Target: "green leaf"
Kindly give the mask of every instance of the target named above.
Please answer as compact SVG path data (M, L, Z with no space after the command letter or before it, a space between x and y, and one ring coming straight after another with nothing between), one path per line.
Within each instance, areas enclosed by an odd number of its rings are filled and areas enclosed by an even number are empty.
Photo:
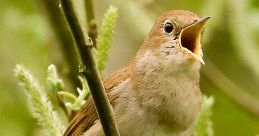
M210 118L212 113L212 107L214 102L214 98L213 97L209 97L205 96L204 95L201 107L201 110L198 118L195 123L195 127L194 136L213 136L214 134L213 128L212 126L212 122Z
M33 116L37 119L39 123L44 129L47 135L54 136L62 136L63 131L63 127L60 122L61 122L57 114L53 109L53 105L52 104L49 100L46 93L36 80L33 77L30 72L20 65L16 65L15 70L14 68L15 74L15 76L19 79L21 84L25 87L25 92L29 101L31 108Z
M82 89L78 88L77 87L77 91L79 95L77 97L73 94L68 92L63 91L59 91L58 94L66 98L72 99L73 102L65 102L65 105L68 109L76 111L80 109L84 104L85 103L85 99L87 99L90 94L90 93L87 82L86 81L84 78L79 76L78 78L79 78L83 87Z
M111 46L112 38L112 34L115 26L117 15L118 17L118 12L117 8L111 5L106 13L102 22L102 23L99 34L97 38L97 53L96 55L97 63L99 71L103 71L105 67L105 64L107 60L108 53L107 53Z

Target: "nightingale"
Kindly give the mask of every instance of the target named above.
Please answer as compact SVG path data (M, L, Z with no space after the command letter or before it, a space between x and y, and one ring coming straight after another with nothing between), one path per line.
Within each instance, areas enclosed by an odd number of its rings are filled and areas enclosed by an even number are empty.
M200 18L195 14L189 11L181 10L173 10L164 13L157 19L136 55L128 65L122 68L113 74L104 81L104 85L111 105L112 105L119 131L121 136L187 136L192 135L192 126L199 112L201 103L201 94L199 86L199 69L204 62L202 58L201 39L205 23L210 17ZM101 124L95 111L94 104L91 97L90 97L80 111L74 117L71 121L64 135L69 136L104 136Z

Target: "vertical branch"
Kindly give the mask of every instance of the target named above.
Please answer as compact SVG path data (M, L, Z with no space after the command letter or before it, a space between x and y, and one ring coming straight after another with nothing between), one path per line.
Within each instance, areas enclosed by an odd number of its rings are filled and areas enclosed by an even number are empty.
M37 4L46 12L44 12L52 28L53 32L56 37L57 41L59 42L62 53L62 61L66 63L67 68L63 74L67 77L71 86L71 88L75 88L80 85L80 83L77 77L78 74L76 69L79 63L79 61L77 57L76 50L73 44L73 40L70 34L69 29L66 24L65 20L62 16L62 14L58 7L59 1L57 0L39 0L37 1L41 4Z
M104 88L99 72L96 65L92 51L93 46L92 43L91 39L85 34L80 24L80 22L73 3L72 0L60 0L63 13L66 19L72 33L74 40L75 40L77 49L82 62L81 69L79 69L82 74L87 80L90 89L95 105L96 110L99 118L101 122L104 132L106 136L118 136L119 134L118 129L116 125L115 119Z
M85 0L85 9L87 22L88 34L91 39L92 39L94 47L95 46L96 46L97 31L97 27L95 19L94 11L93 6L93 1L91 0Z

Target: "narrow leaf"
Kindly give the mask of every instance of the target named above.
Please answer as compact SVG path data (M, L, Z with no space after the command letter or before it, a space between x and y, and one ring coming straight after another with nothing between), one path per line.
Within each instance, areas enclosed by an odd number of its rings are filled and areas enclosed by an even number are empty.
M57 115L57 113L53 111L53 106L51 102L49 100L46 93L36 80L33 77L30 72L20 65L16 65L15 70L14 68L15 74L15 76L19 79L21 84L25 87L25 92L29 101L31 108L33 116L37 119L39 124L44 128L46 134L52 136L62 136L63 128L61 124L60 125L60 120Z
M108 51L111 45L112 39L112 34L115 26L117 15L118 17L118 11L116 7L112 6L110 6L104 17L100 30L99 34L97 38L97 56L96 54L97 63L99 71L103 71L104 70L106 61L107 61Z
M212 107L214 102L214 98L212 97L210 97L204 96L203 99L200 113L198 118L195 123L195 129L194 136L213 136L214 134L213 128L212 126L212 122L210 118L211 118L212 111Z

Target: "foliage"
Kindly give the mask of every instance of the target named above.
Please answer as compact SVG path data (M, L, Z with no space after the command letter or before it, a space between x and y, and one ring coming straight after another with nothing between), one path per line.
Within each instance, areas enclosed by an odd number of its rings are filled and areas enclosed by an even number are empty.
M98 35L97 42L97 52L96 56L98 68L101 72L102 71L104 70L106 61L107 61L108 51L111 45L112 35L116 20L118 12L117 8L113 6L110 6L104 16L102 25L100 31ZM78 88L77 89L79 96L77 97L71 93L63 91L58 92L58 94L65 97L65 98L69 98L73 100L74 101L73 103L69 102L66 102L65 104L68 109L78 111L85 102L85 98L86 100L90 93L87 83L84 78L79 76L79 78L83 87L83 89L82 90Z
M214 134L213 128L212 125L213 124L211 120L212 108L214 102L214 98L212 97L203 96L203 102L202 100L201 110L198 118L195 123L195 127L194 136L213 136Z
M112 34L115 26L117 15L118 17L118 11L116 7L112 6L110 6L106 13L105 13L102 24L100 30L100 31L97 38L97 52L96 56L98 68L101 71L103 71L105 67L105 62L107 61L108 51L111 45L112 39Z
M51 64L48 68L47 73L47 82L48 90L51 90L49 91L48 92L50 99L51 100L52 100L54 104L60 101L58 97L57 96L57 92L64 90L64 84L62 80L58 77L57 71L55 65Z
M253 97L258 100L259 96L258 90L259 86L258 81L258 62L256 58L256 54L259 50L257 46L259 42L258 24L259 0L217 0L209 0L197 1L193 0L183 1L145 0L135 1L129 0L121 1L108 1L94 0L96 10L96 22L99 22L107 4L113 3L120 11L117 28L112 46L110 50L109 61L107 62L105 70L103 72L105 76L109 74L127 63L133 56L149 30L155 18L162 12L174 9L185 9L193 11L202 17L207 16L212 16L211 20L207 23L203 39L203 49L206 65L202 67L201 80L201 89L205 95L213 95L216 101L213 106L213 113L210 118L213 122L214 133L219 136L228 135L242 136L247 135L255 135L259 133L259 118L245 108L242 108L232 96L224 93L224 90L237 94L236 90L229 88L229 83L233 84L245 93ZM60 56L62 51L56 47L57 42L55 37L52 34L53 29L48 27L49 20L44 18L46 11L42 10L42 5L35 1L25 0L23 1L11 0L0 2L0 23L1 27L0 34L1 71L0 78L0 135L23 136L32 136L37 128L27 110L24 100L24 95L19 88L15 85L17 81L13 76L12 70L15 64L22 62L38 77L39 81L45 81L45 70L41 67L46 67L54 61L63 79L68 69L64 68L63 62L64 58ZM208 69L210 60L221 74L231 82L227 83L221 80L215 69ZM77 1L79 9L82 9L82 1ZM63 84L68 85L65 79ZM215 74L206 74L206 72L213 73ZM243 96L238 99L242 100Z
M78 77L81 82L83 89L77 88L78 96L76 96L69 92L64 91L64 84L62 80L58 76L56 68L54 65L49 65L47 73L47 83L49 90L49 96L51 97L52 103L50 101L48 97L36 81L32 77L31 75L26 69L19 65L17 65L15 69L16 76L19 78L24 85L27 91L27 95L31 98L30 103L33 107L33 112L35 117L41 125L45 128L46 134L53 135L62 135L62 131L61 128L58 128L60 122L58 119L57 114L53 109L53 103L56 104L56 103L63 104L63 102L58 98L63 97L66 99L69 98L74 102L65 102L65 106L70 110L74 110L75 111L80 109L84 104L86 99L90 94L88 86L86 80L80 76ZM117 16L117 10L114 6L110 6L104 18L100 33L97 40L98 51L97 56L97 63L99 67L99 71L104 69L104 65L107 60L107 53L111 43L113 28L114 30L115 23ZM56 97L58 93L60 97ZM45 108L44 103L47 103Z
M53 109L53 105L49 100L46 93L36 80L33 78L29 71L24 68L24 67L20 65L16 65L15 69L15 73L16 77L20 80L20 82L25 88L25 92L28 97L27 97L31 106L33 115L38 121L40 125L44 128L45 128L45 133L46 135L55 136L62 136L63 129L64 129L60 123L61 122L57 114Z
M47 81L49 89L49 90L53 90L53 92L57 93L59 91L64 90L64 84L62 80L62 79L59 78L58 75L55 65L51 64L48 68L47 73Z
M85 99L87 99L90 94L90 92L86 81L83 77L79 76L78 78L80 79L82 85L82 89L78 88L77 87L77 91L79 95L77 96L76 96L71 93L64 91L60 91L57 93L61 96L65 96L63 97L68 98L72 99L73 102L65 102L65 106L70 110L72 110L76 111L80 109L84 104L85 103Z
M77 87L78 96L76 96L73 94L69 92L66 91L65 92L63 80L58 77L58 74L55 66L53 64L48 67L48 73L47 71L48 76L47 81L50 92L50 96L56 101L54 102L58 102L60 107L64 106L62 104L64 103L65 99L72 99L73 102L65 102L65 104L66 108L63 107L63 110L79 110L84 103L85 103L85 99L88 98L89 94L90 94L88 86L86 80L82 77L78 77L81 82L82 86L82 89L78 88ZM61 97L64 97L61 101L60 98ZM58 97L59 94L60 97L59 97Z

